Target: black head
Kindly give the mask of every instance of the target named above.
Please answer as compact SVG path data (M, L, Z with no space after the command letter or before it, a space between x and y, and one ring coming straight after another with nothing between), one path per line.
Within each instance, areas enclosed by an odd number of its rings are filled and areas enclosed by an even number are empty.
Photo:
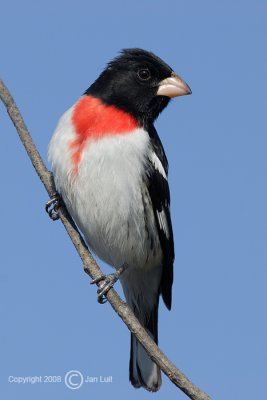
M129 112L142 123L154 121L162 110L166 107L171 97L183 94L187 94L191 93L189 88L173 71L166 63L152 53L141 49L124 49L119 56L110 62L98 78L85 93L101 99L101 100L107 104L116 106L127 112ZM184 93L176 94L172 91L168 91L166 88L172 86L172 90L177 85L173 83L179 80L187 87L183 86ZM169 80L173 81L170 84ZM180 91L182 90L180 84Z

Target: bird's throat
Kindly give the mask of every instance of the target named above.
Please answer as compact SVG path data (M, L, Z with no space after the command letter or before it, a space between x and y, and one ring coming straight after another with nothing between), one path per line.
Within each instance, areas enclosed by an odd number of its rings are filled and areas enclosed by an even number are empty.
M72 121L76 135L75 139L71 141L69 145L71 149L74 172L77 173L83 150L84 150L85 146L89 140L98 140L108 136L111 136L123 134L129 134L135 131L139 126L137 120L130 114L114 106L104 104L101 100L92 96L85 95L75 104L72 116Z
M83 96L77 103L74 108L72 119L77 135L87 138L97 139L103 136L126 133L128 133L134 130L138 127L138 122L132 115L114 106L104 104L100 99L90 96Z

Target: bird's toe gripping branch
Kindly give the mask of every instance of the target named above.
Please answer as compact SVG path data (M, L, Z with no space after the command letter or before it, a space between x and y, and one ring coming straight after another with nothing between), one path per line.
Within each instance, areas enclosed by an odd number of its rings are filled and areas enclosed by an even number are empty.
M107 275L101 275L90 282L92 284L96 284L100 283L99 287L97 291L98 297L98 301L101 305L102 304L106 303L107 299L104 297L117 281L123 272L127 269L127 265L124 265L118 269L114 273Z
M45 209L51 219L54 221L59 219L58 210L60 206L60 196L56 191L52 196L50 200L46 203Z

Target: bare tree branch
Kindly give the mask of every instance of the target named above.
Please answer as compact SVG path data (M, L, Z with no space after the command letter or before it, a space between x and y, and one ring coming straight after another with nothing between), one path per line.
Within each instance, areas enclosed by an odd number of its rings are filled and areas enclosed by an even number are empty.
M193 384L164 354L150 337L134 315L126 303L122 301L115 290L111 289L105 296L115 311L121 318L127 326L129 330L133 333L146 350L152 359L175 385L179 388L192 400L210 400L210 397ZM3 102L12 121L34 167L39 177L43 183L50 197L55 193L55 187L52 173L46 167L41 157L34 144L22 117L10 93L4 84L0 79L0 97ZM85 272L93 279L97 278L102 272L89 251L66 208L63 205L58 211L60 218L76 249L83 263Z

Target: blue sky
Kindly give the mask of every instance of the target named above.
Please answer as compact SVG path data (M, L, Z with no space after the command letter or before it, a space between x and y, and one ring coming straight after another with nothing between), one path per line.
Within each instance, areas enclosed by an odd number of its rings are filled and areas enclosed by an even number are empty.
M93 2L77 1L40 2L24 0L2 3L0 32L1 52L0 75L10 89L19 106L41 155L46 160L47 146L59 117L83 92L97 76L109 60L123 47L140 47L154 51L188 82L193 92L192 96L174 100L159 118L156 125L169 158L172 213L176 254L172 312L160 306L159 329L160 346L177 366L196 384L216 399L261 399L267 377L267 327L266 314L267 246L267 205L266 68L267 5L265 1L180 1L176 0L127 2L118 0ZM186 399L185 395L179 391L164 377L161 390L155 394L133 389L128 381L129 332L107 304L101 307L96 301L96 289L90 285L77 255L60 222L52 223L43 211L47 196L33 169L1 104L0 109L2 190L1 203L2 240L0 282L1 331L0 336L1 357L0 386L1 397L7 400L60 398L75 400L126 397L130 399ZM8 382L8 376L64 376L69 370L78 370L85 376L112 376L112 383L87 383L77 390L70 390L62 383L17 384ZM110 269L100 263L106 272ZM115 287L121 293L120 284Z

